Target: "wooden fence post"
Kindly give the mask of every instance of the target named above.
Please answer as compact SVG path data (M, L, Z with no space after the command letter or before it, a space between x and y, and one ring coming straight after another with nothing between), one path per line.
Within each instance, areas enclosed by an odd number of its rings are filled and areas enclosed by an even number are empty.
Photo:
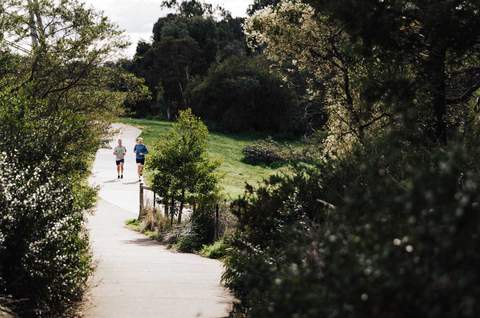
M217 202L215 211L214 228L214 239L215 241L218 240L219 236L219 205Z
M140 183L139 190L139 214L138 218L140 221L143 216L144 204L144 188L143 183Z

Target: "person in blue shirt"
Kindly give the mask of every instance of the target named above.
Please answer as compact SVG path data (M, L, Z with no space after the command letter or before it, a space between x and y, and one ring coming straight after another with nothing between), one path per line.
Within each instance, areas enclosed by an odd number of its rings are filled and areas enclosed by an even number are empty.
M137 138L137 143L134 148L134 152L136 155L137 171L140 183L142 180L143 174L143 170L145 163L145 155L148 154L148 150L146 146L144 144L143 138Z

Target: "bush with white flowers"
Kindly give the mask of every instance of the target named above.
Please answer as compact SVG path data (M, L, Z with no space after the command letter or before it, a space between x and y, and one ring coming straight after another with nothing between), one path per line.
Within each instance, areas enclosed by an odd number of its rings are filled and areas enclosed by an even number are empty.
M88 278L92 268L88 237L84 225L84 212L95 203L95 191L85 184L88 171L88 161L98 146L101 135L91 123L91 119L67 109L52 111L48 101L32 97L27 87L14 90L6 84L0 90L0 306L14 307L14 311L22 317L66 317L74 307L74 303L81 299Z
M63 314L72 301L79 300L91 269L87 237L84 232L83 224L84 220L83 207L77 205L70 180L56 174L49 166L48 160L34 167L21 167L12 154L2 153L0 157L0 208L2 212L0 216L0 278L1 288L17 299L21 299L19 310L25 310L24 315L43 316L53 316Z

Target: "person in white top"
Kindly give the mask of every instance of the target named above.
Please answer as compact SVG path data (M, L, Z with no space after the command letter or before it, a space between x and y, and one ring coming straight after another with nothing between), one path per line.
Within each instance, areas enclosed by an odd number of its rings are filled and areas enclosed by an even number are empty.
M118 179L123 179L125 156L127 152L127 150L122 144L122 140L118 138L118 143L116 147L114 149L113 154L116 158L116 165L117 169Z

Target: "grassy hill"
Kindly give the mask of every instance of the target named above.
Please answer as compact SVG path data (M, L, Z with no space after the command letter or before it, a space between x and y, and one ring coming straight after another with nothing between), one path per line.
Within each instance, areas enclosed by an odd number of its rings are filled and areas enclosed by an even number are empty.
M279 169L257 166L253 166L242 162L242 149L247 145L266 137L266 135L258 134L226 134L215 132L210 132L208 148L208 152L212 159L218 159L223 163L218 170L223 177L221 183L226 194L233 198L243 193L245 183L255 185L272 174L279 171ZM172 122L154 120L138 119L122 119L121 122L137 127L142 129L142 137L144 138L146 145L152 147L157 140L165 136L172 125Z

